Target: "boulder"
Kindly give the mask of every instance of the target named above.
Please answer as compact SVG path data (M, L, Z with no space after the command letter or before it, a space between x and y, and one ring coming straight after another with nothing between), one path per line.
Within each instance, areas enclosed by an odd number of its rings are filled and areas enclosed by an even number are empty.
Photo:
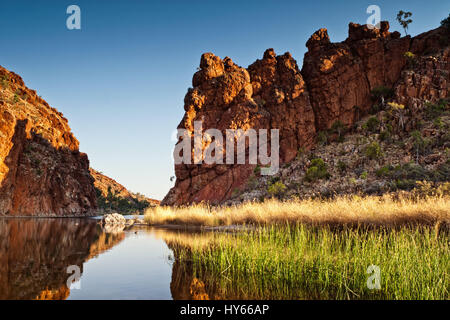
M126 225L126 220L124 216L120 214L116 213L112 213L114 214L107 214L103 216L100 223L104 226L107 225Z

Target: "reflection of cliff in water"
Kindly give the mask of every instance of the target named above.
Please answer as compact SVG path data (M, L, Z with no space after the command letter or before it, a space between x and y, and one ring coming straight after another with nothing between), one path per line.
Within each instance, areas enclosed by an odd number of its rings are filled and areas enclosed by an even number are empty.
M196 275L191 264L182 262L178 258L178 253L180 248L189 248L190 246L205 247L209 245L214 238L214 233L210 232L205 233L197 232L182 232L166 230L161 230L154 234L164 240L173 253L172 276L170 286L171 293L174 300L207 300L230 299L230 297L226 297L220 294L220 288L217 287L217 283L212 276L206 276L203 274L200 278Z
M125 234L106 234L101 231L95 220L79 219L1 219L0 224L0 299L66 299L71 292L66 286L66 282L70 274L67 273L67 267L71 265L78 265L83 273L83 263L117 244L124 239Z

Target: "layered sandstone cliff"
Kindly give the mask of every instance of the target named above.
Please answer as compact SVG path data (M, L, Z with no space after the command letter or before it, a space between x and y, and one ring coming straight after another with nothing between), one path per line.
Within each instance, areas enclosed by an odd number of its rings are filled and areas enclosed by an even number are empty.
M21 77L12 72L0 67L0 215L85 215L96 208L96 195L92 178L89 172L89 161L87 155L79 152L79 144L76 138L72 134L66 118L59 112L50 106L33 90L27 88Z
M350 23L348 39L340 43L331 43L326 29L321 29L314 33L306 44L308 48L301 71L289 52L277 57L272 49L265 51L263 59L257 61L246 69L238 66L229 58L222 59L208 52L201 57L200 70L193 76L193 88L189 89L184 102L185 114L178 128L187 130L193 141L194 121L202 121L202 131L215 127L224 133L226 129L280 129L280 163L287 163L295 158L299 149L307 150L313 147L318 132L329 129L336 122L348 127L366 115L374 103L371 92L376 88L385 87L393 90L399 100L408 102L412 99L435 102L448 95L448 74L442 74L440 70L448 70L448 65L442 65L448 58L448 53L442 52L438 62L420 58L415 70L406 70L409 66L405 53L410 51L418 57L433 52L439 52L448 45L448 29L439 28L412 38L408 36L401 38L398 32L389 32L389 22L382 22L379 29L371 29L364 25ZM176 182L163 201L162 205L180 205L195 202L208 201L214 204L220 203L232 196L234 191L244 188L256 166L248 163L244 165L233 165L179 164L175 166ZM202 147L204 151L212 141L205 140Z

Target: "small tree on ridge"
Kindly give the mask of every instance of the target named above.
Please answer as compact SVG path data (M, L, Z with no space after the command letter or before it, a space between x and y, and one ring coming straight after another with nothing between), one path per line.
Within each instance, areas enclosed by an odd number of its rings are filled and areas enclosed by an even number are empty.
M411 12L405 12L402 10L400 10L397 15L397 20L404 29L406 35L408 35L407 31L408 27L408 26L412 21L413 20L409 18L413 15L412 14Z

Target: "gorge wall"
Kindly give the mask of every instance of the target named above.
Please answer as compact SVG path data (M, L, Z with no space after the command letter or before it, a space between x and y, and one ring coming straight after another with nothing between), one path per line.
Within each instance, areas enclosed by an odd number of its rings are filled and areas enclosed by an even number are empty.
M330 128L337 120L347 126L351 126L369 111L373 104L371 97L372 90L381 86L393 89L397 100L411 107L419 107L425 100L433 102L448 96L449 87L448 72L448 51L449 30L442 27L414 37L401 37L399 32L389 32L389 22L382 22L379 29L371 29L364 25L350 23L348 39L339 43L331 43L326 29L320 29L313 34L306 44L308 48L301 71L296 62L288 52L278 57L272 49L268 49L261 60L256 61L246 69L238 66L228 56L223 60L211 53L202 54L200 68L193 76L193 88L189 89L184 101L185 115L177 128L186 130L193 141L194 121L202 121L202 131L212 128L218 129L225 135L225 129L280 129L280 163L291 162L296 156L300 147L307 151L314 146L317 133ZM234 191L244 186L256 167L248 163L243 165L209 164L175 164L176 183L163 200L162 205L180 205L203 201L217 204L231 197ZM404 55L407 50L418 56L419 65L413 70L406 69L407 60ZM429 53L439 53L439 59L425 58ZM206 149L212 141L204 139L202 149Z
M67 120L60 112L50 106L33 90L28 89L20 76L1 67L0 69L0 215L38 215L42 216L61 215L68 215L75 216L87 214L96 208L96 195L92 178L89 172L89 161L87 155L79 152L79 143L72 133Z

